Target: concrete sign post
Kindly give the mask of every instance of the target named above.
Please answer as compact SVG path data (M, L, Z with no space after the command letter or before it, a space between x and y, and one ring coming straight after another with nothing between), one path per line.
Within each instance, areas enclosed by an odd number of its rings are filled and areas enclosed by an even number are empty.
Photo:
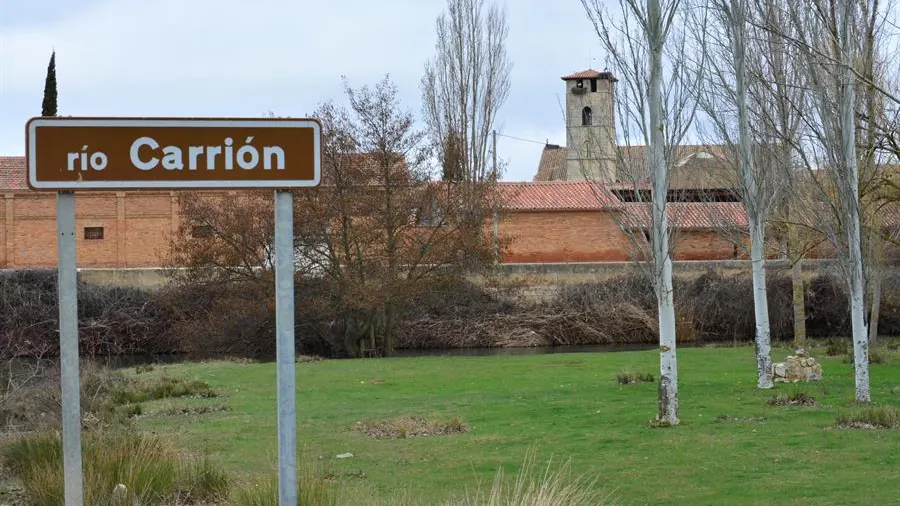
M63 459L64 469L64 494L66 505L83 505L83 487L80 431L81 427L79 358L79 341L77 299L75 220L75 209L74 194L70 192L59 192L57 199L59 327L60 360L61 378Z
M278 460L279 505L297 505L296 462L295 362L294 309L294 259L293 236L293 194L288 191L275 191L275 267L276 301L277 398L278 422L277 426L279 447Z
M277 423L280 506L297 505L296 458L296 411L294 297L293 195L288 189L319 185L321 129L318 121L306 119L91 118L32 118L26 125L28 185L34 190L57 190L58 274L65 506L83 506L83 487L77 306L75 190L275 188L275 248L277 380Z

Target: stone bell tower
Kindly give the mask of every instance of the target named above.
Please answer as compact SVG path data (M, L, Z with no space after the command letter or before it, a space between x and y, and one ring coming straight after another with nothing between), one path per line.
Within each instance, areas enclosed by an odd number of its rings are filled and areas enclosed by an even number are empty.
M562 77L566 88L566 128L567 134L566 179L571 181L588 179L609 182L614 182L616 177L616 139L614 115L614 96L616 80L610 72L601 72L591 69Z

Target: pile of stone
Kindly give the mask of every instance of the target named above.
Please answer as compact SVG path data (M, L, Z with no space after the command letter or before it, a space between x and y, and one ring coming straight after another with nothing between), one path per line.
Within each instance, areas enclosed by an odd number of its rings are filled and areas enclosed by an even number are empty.
M773 364L773 376L775 382L799 382L818 381L822 379L822 368L820 364L803 349L797 349L794 355L786 357L785 362L780 362Z

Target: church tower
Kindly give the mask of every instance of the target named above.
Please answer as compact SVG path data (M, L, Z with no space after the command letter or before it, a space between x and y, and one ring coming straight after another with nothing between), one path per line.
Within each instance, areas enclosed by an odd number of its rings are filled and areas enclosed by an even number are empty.
M570 181L587 179L610 182L614 182L616 178L616 145L614 111L614 88L616 80L610 72L599 72L592 69L561 77L565 83L567 147L566 154L566 179Z

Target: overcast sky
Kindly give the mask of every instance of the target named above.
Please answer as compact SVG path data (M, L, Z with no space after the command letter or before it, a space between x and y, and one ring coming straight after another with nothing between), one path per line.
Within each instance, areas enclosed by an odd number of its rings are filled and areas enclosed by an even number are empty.
M353 87L375 83L388 72L399 87L405 107L419 115L421 101L419 84L424 64L434 52L434 21L443 8L444 0L151 0L0 0L0 155L23 155L25 120L40 113L44 81L49 55L56 49L60 115L79 116L221 116L262 117L270 111L280 116L305 116L321 101L330 98L341 100L341 75L346 75ZM509 28L507 51L513 64L510 95L499 115L498 131L507 135L541 142L535 143L500 137L498 154L509 162L505 180L532 180L544 141L565 144L564 122L559 103L565 89L560 76L589 67L603 68L605 59L579 0L516 0L505 3Z

